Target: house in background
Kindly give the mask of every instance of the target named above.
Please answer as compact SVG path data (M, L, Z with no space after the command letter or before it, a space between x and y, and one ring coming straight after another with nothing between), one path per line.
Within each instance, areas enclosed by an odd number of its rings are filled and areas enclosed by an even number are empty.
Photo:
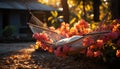
M30 16L28 9L32 12L33 12L35 16L39 18L42 22L45 22L50 15L50 11L56 10L55 8L41 4L38 2L36 1L38 0L23 0L25 1L19 0L0 0L0 42L10 39L24 39L22 40L28 39L32 39L32 33L27 24L28 20L29 22ZM10 32L14 31L13 32L13 33Z

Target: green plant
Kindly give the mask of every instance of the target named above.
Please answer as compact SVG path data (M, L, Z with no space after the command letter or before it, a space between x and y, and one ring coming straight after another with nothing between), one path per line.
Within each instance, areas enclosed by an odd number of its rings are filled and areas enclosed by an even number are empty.
M15 27L10 25L6 26L3 30L3 34L5 37L9 37L13 35L15 31Z
M60 24L63 20L63 16L59 16L57 11L51 11L51 15L48 19L48 21L50 21L53 27L54 26L56 28L57 28L61 25Z

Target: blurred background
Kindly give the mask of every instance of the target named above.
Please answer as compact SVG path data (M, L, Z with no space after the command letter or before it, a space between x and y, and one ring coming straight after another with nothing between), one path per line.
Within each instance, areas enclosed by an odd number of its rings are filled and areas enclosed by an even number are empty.
M83 19L90 23L91 24L96 24L102 21L103 20L108 20L119 19L120 17L120 0L0 0L0 42L21 42L30 41L34 41L34 39L32 37L32 33L30 29L27 24L29 22L30 18L30 16L29 11L30 11L38 18L44 23L45 23L49 26L54 26L57 28L63 22L68 23L71 25L75 24L77 22L82 19Z

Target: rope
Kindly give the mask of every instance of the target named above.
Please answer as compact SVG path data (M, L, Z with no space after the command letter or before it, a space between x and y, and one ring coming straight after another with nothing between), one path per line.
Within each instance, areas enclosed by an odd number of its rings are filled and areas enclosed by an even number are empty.
M30 9L25 1L26 0L23 0L24 4L28 11L28 12L31 16L29 23L32 23L39 26L45 27L42 21L41 21L36 17L34 15L31 11L31 9Z

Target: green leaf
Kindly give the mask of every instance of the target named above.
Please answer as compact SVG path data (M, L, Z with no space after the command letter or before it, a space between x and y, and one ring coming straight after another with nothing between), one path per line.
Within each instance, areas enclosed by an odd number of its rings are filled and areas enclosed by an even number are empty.
M58 15L58 12L56 10L55 12L55 17L59 16Z
M54 24L55 22L55 20L52 20L51 23Z
M103 61L106 62L107 62L106 56L105 58L103 55Z
M52 17L54 15L54 11L51 11Z
M52 16L56 18L58 16L58 12L56 11L51 11Z
M73 24L75 22L76 18L72 18L70 21L70 24Z
M113 50L114 50L118 49L114 46L112 46Z
M51 15L48 19L48 21L52 20L53 18Z
M64 17L62 16L57 17L62 19Z
M77 14L78 19L81 19L81 15L79 14Z

